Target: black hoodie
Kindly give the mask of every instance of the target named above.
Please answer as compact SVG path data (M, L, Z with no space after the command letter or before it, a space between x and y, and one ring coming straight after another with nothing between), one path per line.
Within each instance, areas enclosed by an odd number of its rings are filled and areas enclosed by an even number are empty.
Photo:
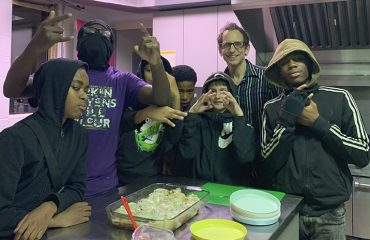
M45 201L53 199L58 206L57 213L61 212L74 203L82 200L84 190L85 168L87 145L87 135L85 131L76 121L69 119L62 125L66 98L73 78L77 70L82 67L88 68L86 64L80 61L75 61L64 59L57 59L45 62L34 75L34 86L39 103L39 108L37 112L27 117L35 120L41 125L55 155L64 189L58 193L53 189L43 152L36 137L31 129L21 121L0 133L0 180L1 184L0 191L0 237L12 235L12 232L22 218Z
M253 127L246 123L245 117L235 116L228 112L219 113L219 112L210 111L199 113L190 113L184 120L183 131L177 146L176 146L181 156L181 163L177 159L174 167L176 175L184 175L190 172L193 178L228 184L244 185L248 185L250 181L250 171L248 163L252 162L255 156L257 145L258 144L255 140L255 131ZM230 92L235 96L235 87L230 77L226 73L218 72L210 76L205 82L202 90L203 93L207 92L210 83L216 81L224 81L227 85ZM176 128L181 127L181 121L179 125L177 122Z
M339 206L349 199L352 192L352 176L347 164L353 164L359 167L365 167L369 162L369 140L360 113L354 100L349 92L340 88L317 86L320 71L320 67L312 52L304 42L296 39L285 39L277 48L266 70L266 76L270 82L285 89L285 92L278 97L267 102L264 107L261 136L261 153L266 162L275 172L274 187L279 191L304 197L304 205L300 212L301 216L320 216ZM280 76L278 63L292 53L298 51L305 54L307 58L307 64L311 77L307 82L308 87L304 91L292 90ZM306 103L306 97L313 92L312 100L315 104L320 115L311 126L305 126L295 122Z

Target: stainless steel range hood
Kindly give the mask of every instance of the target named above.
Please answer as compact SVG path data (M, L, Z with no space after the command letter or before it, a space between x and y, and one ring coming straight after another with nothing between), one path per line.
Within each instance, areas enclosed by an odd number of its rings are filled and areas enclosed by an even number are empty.
M257 52L257 62L262 65L266 65L277 45L279 43L286 38L296 38L305 42L314 52L322 66L322 75L320 79L327 85L346 86L370 86L370 0L364 0L327 1L301 0L282 0L268 1L264 0L260 1L254 0L232 0L231 3L233 9L241 24L247 29L251 36L251 40Z

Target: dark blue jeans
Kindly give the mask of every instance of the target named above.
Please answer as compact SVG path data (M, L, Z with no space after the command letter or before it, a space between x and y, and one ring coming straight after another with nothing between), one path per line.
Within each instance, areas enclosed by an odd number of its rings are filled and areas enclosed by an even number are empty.
M345 211L344 203L337 208L333 209L326 213L318 217L300 216L300 240L346 240L345 233L345 215L346 209Z

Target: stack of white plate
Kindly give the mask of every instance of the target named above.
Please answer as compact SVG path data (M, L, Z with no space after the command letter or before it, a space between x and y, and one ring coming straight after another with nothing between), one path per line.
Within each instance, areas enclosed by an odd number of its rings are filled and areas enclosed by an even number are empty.
M230 199L230 212L233 218L238 221L246 224L255 225L269 225L277 222L280 216L280 201L273 195L263 191L251 189L246 189L237 191L231 194Z

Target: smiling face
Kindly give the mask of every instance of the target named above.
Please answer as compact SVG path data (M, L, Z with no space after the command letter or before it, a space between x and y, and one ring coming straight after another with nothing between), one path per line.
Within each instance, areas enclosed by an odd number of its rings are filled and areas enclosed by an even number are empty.
M285 57L277 63L278 68L280 69L280 74L281 76L284 80L287 85L292 88L295 88L309 81L309 76L310 76L308 68L308 61L309 61L304 53L298 52L293 52Z
M240 31L238 30L227 30L223 33L222 38L222 43L219 47L219 52L229 67L233 67L238 66L244 61L245 61L245 57L248 53L250 48L249 45L247 47L244 43L244 38Z
M225 82L221 81L216 81L209 84L208 90L211 90L212 94L210 97L210 101L213 107L213 111L220 112L224 112L226 109L224 105L224 100L225 94L224 94L221 92L228 91L229 91L227 86Z
M88 99L87 94L89 86L89 79L85 69L80 67L76 72L69 88L65 103L65 109L63 121L64 123L67 118L76 119L80 117L83 111L85 111L87 106L87 101Z

